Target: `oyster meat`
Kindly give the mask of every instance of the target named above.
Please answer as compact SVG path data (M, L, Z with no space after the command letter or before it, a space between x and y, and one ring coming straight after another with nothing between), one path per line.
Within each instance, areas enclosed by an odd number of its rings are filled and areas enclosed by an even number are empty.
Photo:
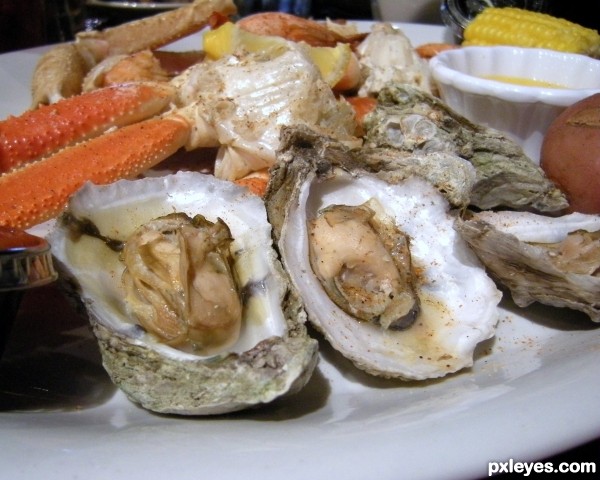
M139 227L124 243L121 256L125 266L122 278L126 305L131 315L144 328L169 345L188 348L203 355L219 352L231 347L239 338L243 311L242 302L234 269L235 265L231 250L232 236L226 224L219 217L214 224L199 214L193 219L183 213L174 213L151 221Z
M365 118L364 124L366 145L373 147L386 147L418 155L429 155L435 152L458 157L473 164L476 172L476 179L470 193L470 204L483 210L501 207L522 210L534 210L546 213L559 213L569 205L566 197L545 175L543 171L525 154L520 146L500 132L471 122L453 111L439 99L426 92L411 86L397 83L388 85L379 92L377 109Z
M550 306L565 307L584 312L595 322L600 322L600 216L580 213L574 213L558 217L551 217L525 212L504 211L498 212L477 212L457 224L457 230L470 245L495 279L509 289L516 304L525 307L536 301Z
M265 199L278 250L293 284L303 299L309 320L335 348L360 368L372 374L390 378L423 379L440 377L472 365L474 350L478 343L493 336L498 318L499 291L475 256L453 228L454 217L445 198L432 184L417 176L410 176L393 184L361 166L352 155L359 152L342 149L337 141L322 137L304 128L285 128L278 163L273 169Z
M266 403L300 389L308 380L317 363L317 342L307 335L302 304L289 288L289 282L272 246L271 230L262 201L242 187L201 173L182 172L172 175L131 181L123 180L108 186L87 185L72 197L68 208L49 238L64 282L72 286L85 307L100 348L104 366L113 381L135 402L152 411L179 414L219 414Z

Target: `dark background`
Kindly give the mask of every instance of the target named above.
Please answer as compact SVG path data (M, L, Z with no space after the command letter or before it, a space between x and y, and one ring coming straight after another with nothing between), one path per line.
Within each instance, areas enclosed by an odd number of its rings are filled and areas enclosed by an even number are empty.
M145 15L151 12L138 9L129 11L120 9L86 6L86 0L0 0L0 53L47 44L70 40L77 31L110 26ZM372 19L371 0L311 0L311 16L315 18L348 19ZM549 12L556 16L569 19L587 27L596 29L600 29L600 17L595 12L595 2L587 0L547 0Z

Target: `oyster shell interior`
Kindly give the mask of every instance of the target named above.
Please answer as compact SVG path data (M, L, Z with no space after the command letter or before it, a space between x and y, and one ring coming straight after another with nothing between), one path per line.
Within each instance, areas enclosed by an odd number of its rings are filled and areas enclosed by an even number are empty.
M289 291L287 278L271 245L271 231L262 201L243 188L211 176L197 173L179 173L174 175L131 181L121 181L103 188L89 184L71 199L68 211L69 216L90 221L103 236L82 234L67 221L60 223L51 235L52 251L58 261L64 280L70 279L85 305L103 357L103 363L112 379L133 400L153 411L184 414L204 414L223 413L269 402L282 395L296 391L306 383L317 362L317 344L306 333L301 305ZM157 279L156 271L149 275L154 286L144 285L144 290L123 286L122 279L126 266L119 253L107 245L106 239L133 239L139 243L139 237L151 231L153 239L159 226L162 234L179 236L173 223L182 224L181 213L191 216L201 212L205 220L215 224L218 248L230 250L232 274L228 276L229 254L211 259L209 276L218 278L217 290L229 297L223 303L232 310L237 309L235 296L242 301L242 318L225 327L225 340L221 339L222 327L217 327L217 339L206 339L203 333L189 331L201 327L193 322L176 326L173 344L183 343L183 348L176 348L161 339L171 333L158 334L138 319L141 311L151 321L157 306L166 305L164 288L179 302L183 275L171 273ZM170 261L153 259L140 266L139 248L128 261L128 270L139 269L133 275L148 275L146 268L151 263L157 270L171 268L177 271L189 258ZM175 245L159 237L158 249L169 256L176 250L189 248L189 241ZM159 297L154 303L125 300L133 294ZM206 240L205 236L192 232L192 243ZM208 304L188 305L180 308L206 309ZM145 244L141 249L146 256L156 254ZM214 309L216 295L209 291L208 300ZM125 275L125 285L131 284L130 272ZM186 271L198 272L200 267L187 267ZM232 291L231 278L239 287ZM200 342L208 343L202 348L197 347ZM192 303L207 300L195 298ZM223 293L223 280L228 286Z

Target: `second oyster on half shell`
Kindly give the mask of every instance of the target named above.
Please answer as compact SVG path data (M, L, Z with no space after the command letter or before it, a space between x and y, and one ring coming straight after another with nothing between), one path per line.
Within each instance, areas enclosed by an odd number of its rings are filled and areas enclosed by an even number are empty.
M498 318L498 305L501 295L475 256L454 229L454 217L444 196L431 184L420 177L412 176L390 183L361 167L353 158L354 153L339 146L338 142L321 137L305 129L284 129L279 162L273 170L265 198L269 217L284 266L303 301L310 321L334 347L361 369L378 376L407 379L423 379L440 377L472 365L474 349L480 342L493 336Z

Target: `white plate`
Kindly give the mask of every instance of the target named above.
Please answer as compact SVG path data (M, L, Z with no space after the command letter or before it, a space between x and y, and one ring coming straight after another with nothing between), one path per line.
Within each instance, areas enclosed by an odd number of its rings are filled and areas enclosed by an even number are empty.
M303 392L256 411L215 418L176 418L151 414L131 404L122 393L114 389L98 364L98 353L86 325L66 321L67 314L47 299L40 308L54 320L18 324L14 342L0 368L0 476L14 480L37 478L60 480L76 478L130 480L217 478L223 480L246 478L299 480L328 478L394 480L405 478L467 479L487 476L489 461L533 461L595 438L600 431L600 329L579 313L537 306L523 311L505 300L497 337L479 348L474 369L441 380L422 384L382 380L360 373L323 343L319 368ZM0 118L22 111L29 103L29 81L39 50L0 55ZM432 26L400 25L416 44L447 39L443 28ZM178 43L184 49L198 45L197 37ZM9 399L24 408L18 412L5 407ZM17 398L6 391L11 388L23 397ZM27 403L27 394L38 398Z

